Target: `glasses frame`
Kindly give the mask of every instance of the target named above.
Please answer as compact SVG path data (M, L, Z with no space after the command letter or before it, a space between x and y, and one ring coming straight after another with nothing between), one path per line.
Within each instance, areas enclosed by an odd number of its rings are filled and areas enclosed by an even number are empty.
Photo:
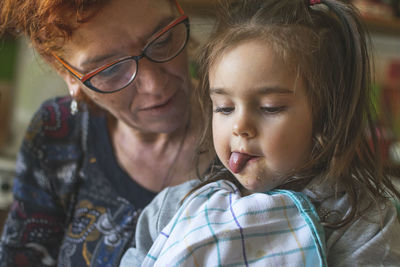
M145 57L149 60L156 63L162 63L167 62L173 59L177 56L183 51L186 46L189 39L190 29L188 16L184 12L182 8L176 0L174 0L180 14L178 18L174 20L154 35L149 40L142 50L141 54L137 56L128 56L115 60L92 71L86 73L82 73L78 71L54 53L52 53L53 57L60 63L62 64L64 68L81 82L87 87L92 90L99 93L105 94L117 92L122 90L131 84L135 78L138 72L139 68L139 60ZM154 60L147 56L146 53L147 48L158 38L165 33L182 22L186 27L187 34L185 42L181 49L172 57L166 60L160 61ZM136 63L136 71L129 82L123 87L115 90L107 91L103 91L98 89L92 85L90 81L95 75L104 70L114 65L127 60L131 60L133 59Z

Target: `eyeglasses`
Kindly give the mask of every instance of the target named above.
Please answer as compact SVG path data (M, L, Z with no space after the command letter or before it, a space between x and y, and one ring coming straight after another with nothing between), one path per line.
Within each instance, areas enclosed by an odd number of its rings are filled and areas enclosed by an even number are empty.
M93 90L100 93L111 93L119 91L130 85L137 75L138 71L138 61L144 57L153 62L159 63L163 63L171 60L180 54L183 50L188 42L190 29L189 24L189 20L176 0L175 3L180 13L180 17L176 19L169 24L153 36L150 39L143 49L141 54L137 56L130 56L121 58L85 74L79 72L58 56L54 54L53 55L71 74L81 81L84 85Z

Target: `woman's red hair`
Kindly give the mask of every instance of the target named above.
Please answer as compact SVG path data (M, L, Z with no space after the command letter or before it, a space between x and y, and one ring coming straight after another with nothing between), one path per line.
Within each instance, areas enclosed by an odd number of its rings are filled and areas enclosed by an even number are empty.
M28 37L37 51L46 59L49 59L50 51L56 51L60 49L66 40L70 38L75 27L86 21L100 10L109 0L2 0L0 3L0 33L7 33L15 35L24 35Z

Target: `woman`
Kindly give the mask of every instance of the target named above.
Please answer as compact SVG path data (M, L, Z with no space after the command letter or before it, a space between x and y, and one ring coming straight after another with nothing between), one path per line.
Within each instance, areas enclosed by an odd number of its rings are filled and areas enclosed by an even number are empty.
M179 184L206 170L212 157L208 152L196 157L194 146L197 137L196 120L196 104L191 101L191 82L188 72L188 61L186 47L189 36L189 26L188 19L177 2L172 0L83 0L71 1L3 0L0 6L1 29L27 35L35 48L62 76L66 82L71 96L46 101L34 117L20 151L17 166L17 176L14 182L14 201L2 234L0 266L116 266L126 248L132 244L137 215L163 187Z

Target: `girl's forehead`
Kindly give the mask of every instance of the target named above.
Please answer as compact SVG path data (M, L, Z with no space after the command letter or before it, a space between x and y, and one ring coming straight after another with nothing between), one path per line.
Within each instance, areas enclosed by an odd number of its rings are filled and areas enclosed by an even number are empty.
M220 48L222 49L214 51L214 57L209 66L209 75L215 72L219 69L229 69L233 68L248 73L252 75L256 73L252 71L257 71L261 70L261 72L266 71L278 73L292 73L295 68L295 64L281 55L285 53L278 52L279 50L269 42L262 39L251 39L249 40L244 40L235 44Z
M284 42L284 39L278 40L278 38L271 37L266 33L260 33L259 35L243 36L243 37L239 34L231 39L227 38L220 40L215 43L210 50L211 57L210 64L210 68L216 62L220 60L223 56L231 52L239 47L246 46L252 46L255 44L262 46L272 54L288 64L294 64L290 59L294 56L292 51L287 47L280 44ZM232 34L235 35L235 33Z
M266 44L261 41L254 41L243 42L236 46L233 46L228 50L221 54L211 67L209 71L210 90L222 89L231 93L240 92L244 93L257 92L257 94L264 92L277 92L282 90L294 93L303 85L302 79L292 71L293 67L284 61Z

